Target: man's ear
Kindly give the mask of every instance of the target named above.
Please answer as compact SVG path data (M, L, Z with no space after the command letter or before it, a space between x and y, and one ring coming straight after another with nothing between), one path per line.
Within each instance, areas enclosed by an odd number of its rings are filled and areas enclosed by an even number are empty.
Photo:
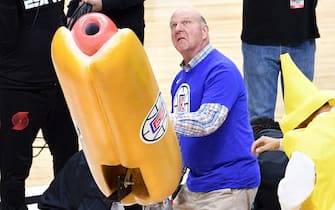
M202 28L202 37L203 39L207 39L208 37L209 28L208 25L203 25Z

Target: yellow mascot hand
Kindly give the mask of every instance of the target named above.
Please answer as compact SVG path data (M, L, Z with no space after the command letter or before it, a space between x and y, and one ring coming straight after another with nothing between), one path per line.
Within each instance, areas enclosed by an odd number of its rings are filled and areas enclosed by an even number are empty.
M167 110L145 51L141 43L130 29L117 29L112 21L106 16L100 13L89 13L79 18L71 31L64 27L59 28L53 38L51 49L54 66L72 116L77 128L88 164L94 178L101 191L108 197L117 195L118 199L124 204L138 203L144 205L151 204L163 200L173 193L177 187L181 176L182 164L178 141L169 119Z

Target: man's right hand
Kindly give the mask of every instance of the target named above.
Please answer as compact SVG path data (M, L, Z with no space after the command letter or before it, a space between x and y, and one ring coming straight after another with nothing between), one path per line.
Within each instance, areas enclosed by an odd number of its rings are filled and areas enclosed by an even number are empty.
M278 138L274 138L266 136L262 136L256 140L252 145L251 152L256 155L258 156L261 153L265 151L278 150L280 149L280 145L281 139Z

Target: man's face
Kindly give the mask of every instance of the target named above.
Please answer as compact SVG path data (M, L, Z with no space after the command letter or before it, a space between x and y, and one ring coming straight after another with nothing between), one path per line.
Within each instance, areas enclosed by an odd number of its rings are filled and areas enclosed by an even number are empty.
M301 123L299 124L297 128L303 128L307 127L310 122L318 115L324 112L326 112L330 111L332 107L330 106L328 102L326 103L316 111L313 113L305 120Z
M208 28L206 24L202 20L200 15L192 10L182 9L184 10L177 10L172 16L170 21L171 37L173 43L176 49L183 55L184 59L186 58L186 63L191 59L204 47L208 37Z

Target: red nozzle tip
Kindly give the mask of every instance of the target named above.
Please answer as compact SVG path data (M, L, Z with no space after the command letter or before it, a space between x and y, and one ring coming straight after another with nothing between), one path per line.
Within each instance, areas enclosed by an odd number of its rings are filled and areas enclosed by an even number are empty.
M94 13L88 13L79 18L72 28L72 35L77 45L82 52L90 56L96 53L103 45L108 40L115 34L118 30L116 26L112 20L111 20L105 15L101 13L97 13L93 12Z

